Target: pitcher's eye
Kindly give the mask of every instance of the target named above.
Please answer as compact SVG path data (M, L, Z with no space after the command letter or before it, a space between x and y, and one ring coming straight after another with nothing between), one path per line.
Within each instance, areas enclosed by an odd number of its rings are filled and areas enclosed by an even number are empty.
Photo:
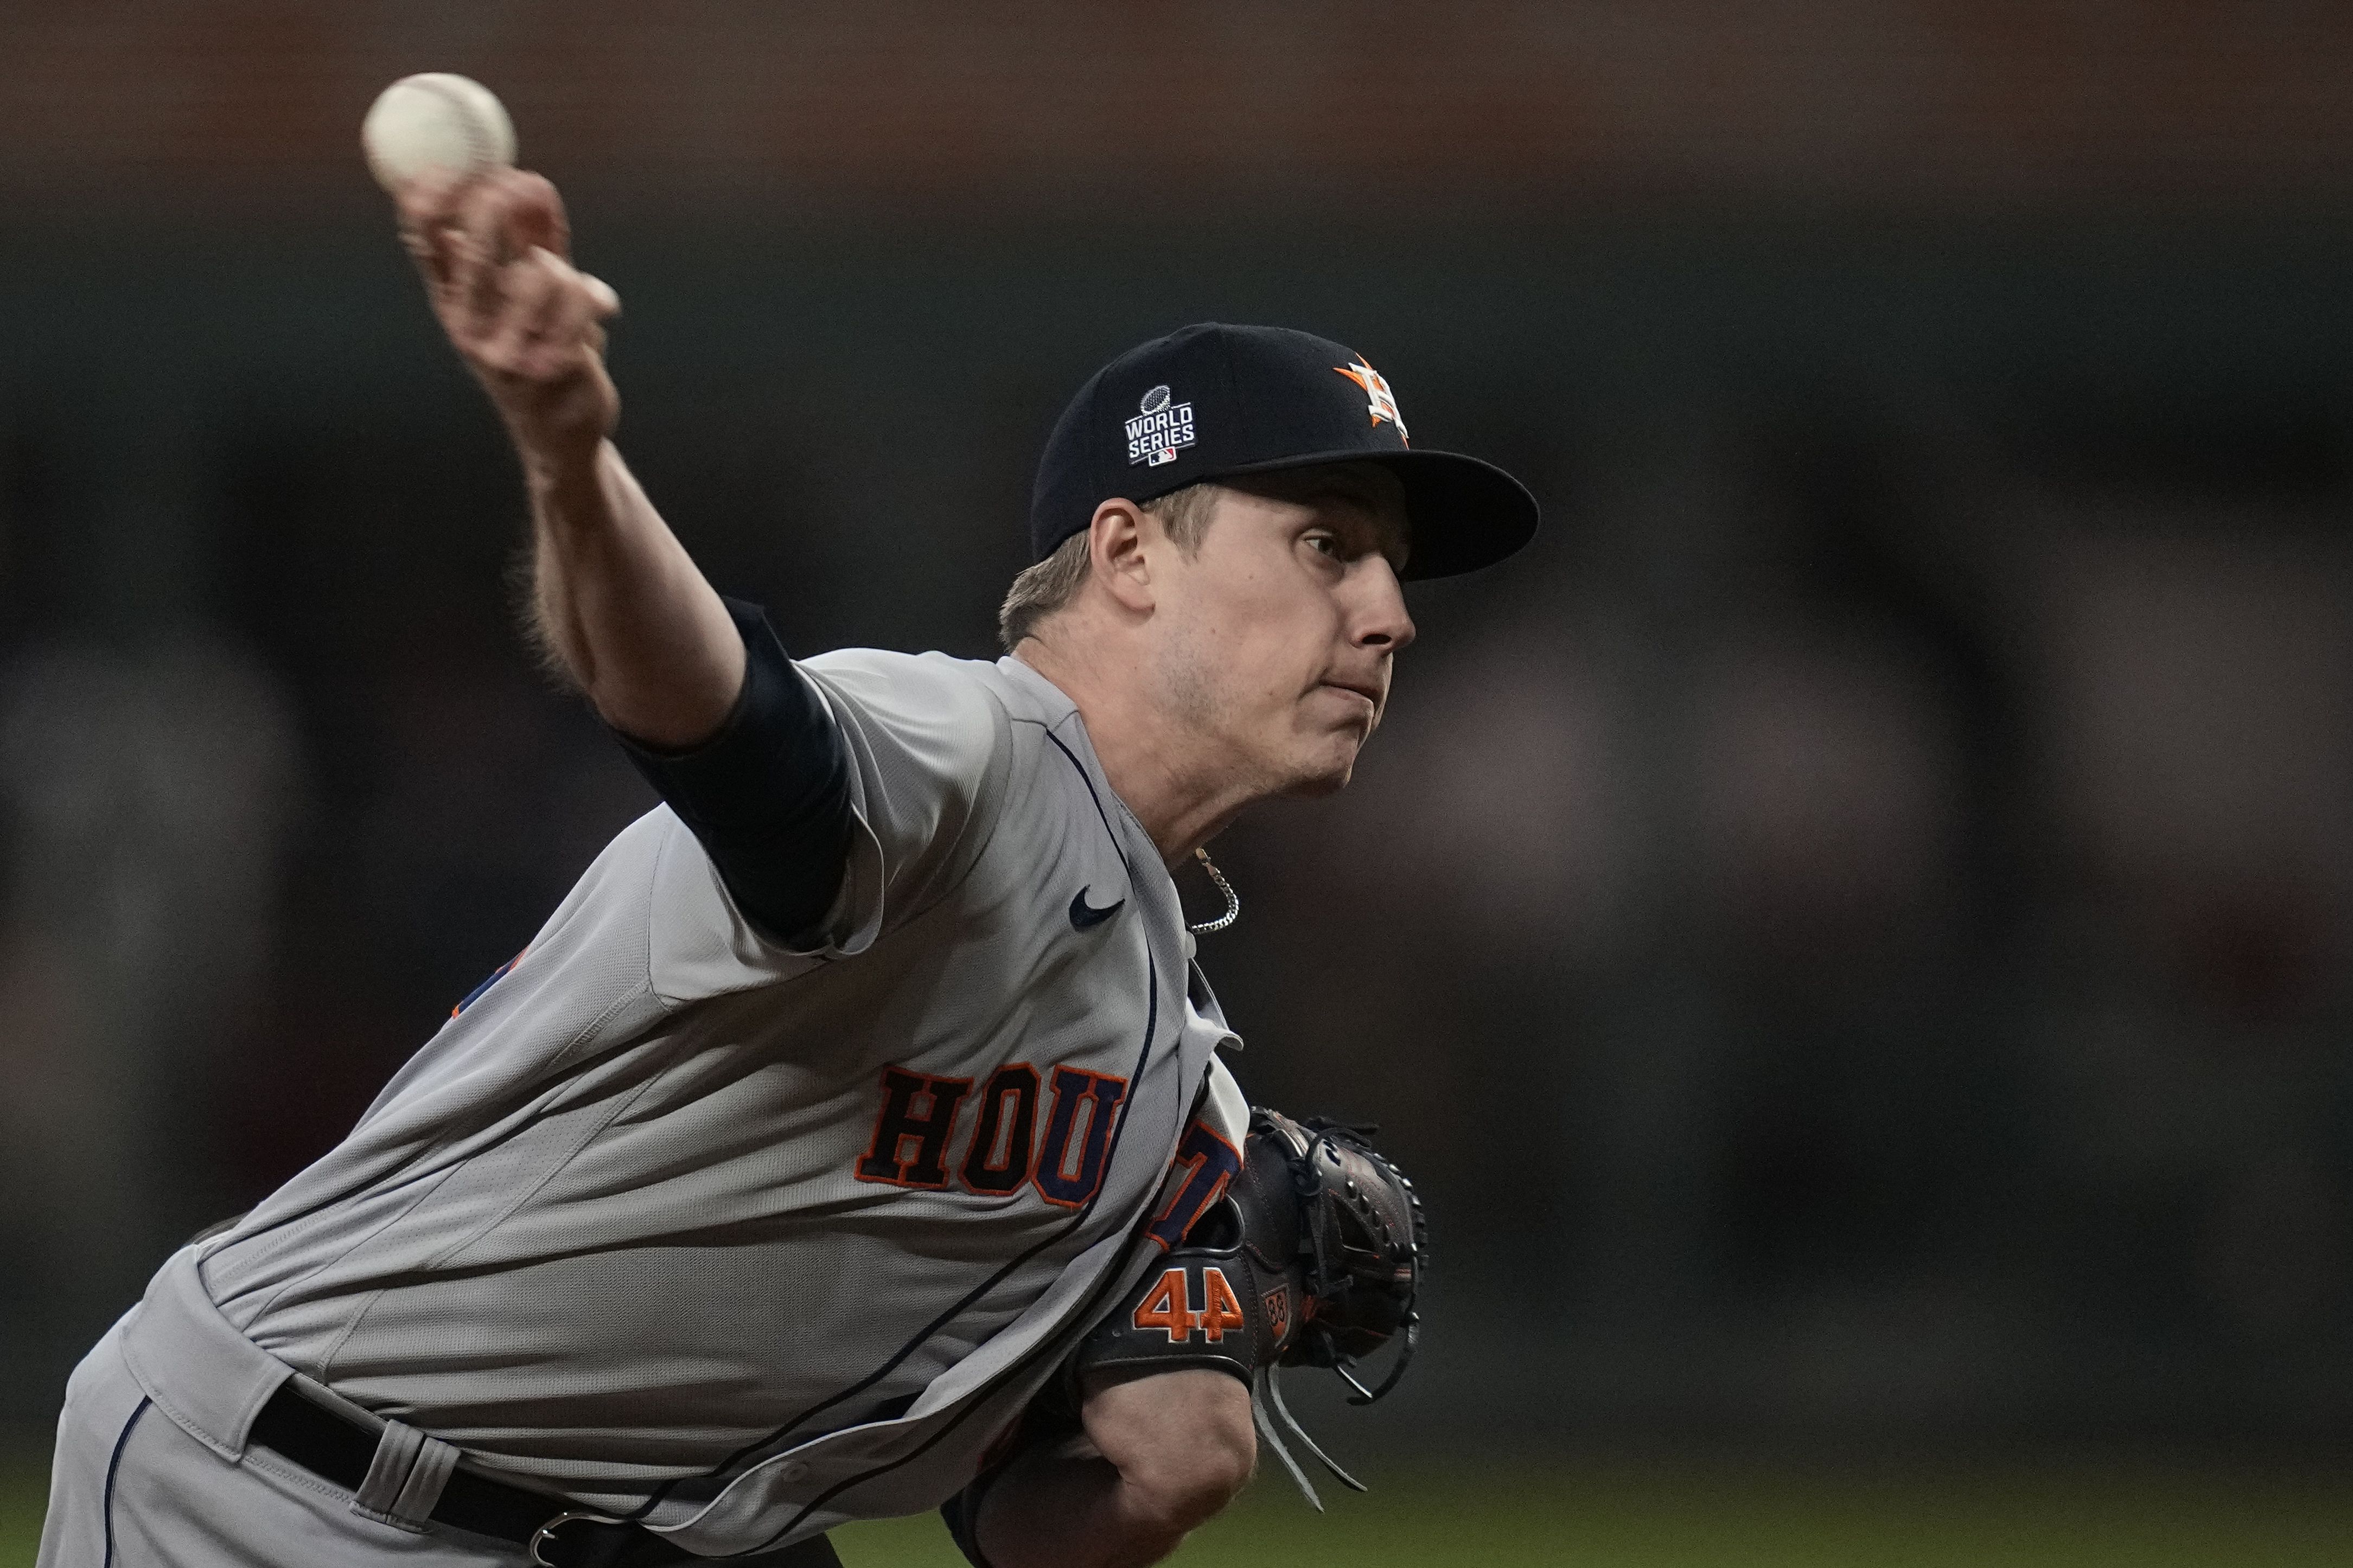
M1321 553L1336 558L1341 554L1341 546L1336 537L1327 533L1314 533L1306 536L1306 542Z

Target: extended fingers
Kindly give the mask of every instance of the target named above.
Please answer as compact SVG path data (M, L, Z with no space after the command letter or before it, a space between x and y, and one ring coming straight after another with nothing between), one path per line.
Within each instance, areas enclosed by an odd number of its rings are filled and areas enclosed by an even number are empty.
M553 184L543 176L530 171L504 170L496 176L508 199L507 219L517 253L537 247L568 260L570 250L568 222L562 201Z
M566 258L542 247L533 250L528 259L559 285L562 290L578 302L584 321L601 321L618 314L620 306L617 293L602 279L580 270Z
M497 329L485 347L486 355L508 373L536 380L551 379L577 367L583 349L593 354L601 353L605 335L600 323L617 311L618 299L604 281L582 273L549 250L536 248L501 268L506 300Z
M402 239L423 276L444 329L518 430L566 420L609 429L616 398L602 363L606 321L618 312L619 300L609 285L571 266L565 209L552 184L540 175L507 169L466 178L438 173L406 184L396 192Z
M430 290L437 299L448 288L455 261L452 241L457 232L458 207L468 183L445 171L436 170L401 184L396 194L398 230L405 249L421 271Z
M468 231L482 238L488 251L501 262L523 255L534 247L548 249L560 256L568 254L569 234L562 203L552 183L535 173L509 168L491 171L469 183L461 196L457 218Z
M470 176L437 168L402 184L396 196L403 238L437 282L447 280L454 234L472 236L481 254L500 263L539 246L565 255L568 250L568 227L560 198L552 184L540 174L509 168Z
M517 267L529 271L533 300L527 315L530 335L543 341L568 342L583 339L596 324L618 312L618 298L605 281L575 269L569 262L543 248L535 248Z
M457 200L450 283L467 331L478 336L496 331L512 290L537 277L537 268L525 267L536 254L547 257L557 278L575 277L564 257L569 236L561 204L552 184L539 174L509 169L497 171L470 184Z
M462 341L485 342L499 333L515 308L514 279L510 266L498 255L491 238L471 226L460 226L452 232L449 242L451 251L450 305L456 315L451 329Z

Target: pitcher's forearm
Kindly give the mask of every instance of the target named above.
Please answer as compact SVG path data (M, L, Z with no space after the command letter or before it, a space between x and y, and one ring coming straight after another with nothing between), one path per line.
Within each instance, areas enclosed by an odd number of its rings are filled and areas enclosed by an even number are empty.
M1090 1450L1064 1447L1029 1452L1015 1461L986 1496L977 1533L992 1568L1146 1568L1170 1555L1198 1520L1176 1511L1124 1479L1115 1466Z
M437 318L500 412L522 456L533 516L534 610L542 636L610 725L658 750L691 749L716 733L734 704L745 667L744 645L724 606L636 484L607 438L618 417L619 397L604 363L605 325L620 309L613 289L572 264L568 224L555 189L542 176L511 168L463 179L421 178L399 189L403 237L422 275Z
M978 1501L974 1534L992 1568L1145 1568L1174 1552L1187 1533L1225 1508L1248 1482L1255 1461L1255 1436L1248 1386L1219 1371L1187 1368L1166 1373L1125 1371L1091 1375L1081 1405L1084 1436L1039 1444L1013 1459Z
M654 748L685 749L710 738L725 720L743 684L744 644L723 604L635 481L613 444L605 440L590 453L550 458L524 455L534 530L534 606L543 635L607 723Z

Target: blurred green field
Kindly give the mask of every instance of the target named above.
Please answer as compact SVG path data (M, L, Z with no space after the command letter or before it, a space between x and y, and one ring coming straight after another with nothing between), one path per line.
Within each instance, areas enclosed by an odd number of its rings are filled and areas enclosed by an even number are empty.
M1232 1512L1197 1535L1175 1562L1196 1568L1292 1568L1312 1562L1370 1568L1520 1568L1537 1564L1607 1568L2278 1568L2353 1563L2353 1490L2332 1476L2079 1464L1861 1470L1639 1468L1516 1462L1452 1468L1417 1479L1380 1477L1370 1497L1340 1496L1323 1518L1309 1512L1277 1475L1265 1478ZM964 1568L935 1519L925 1518L853 1526L835 1537L847 1568ZM38 1464L21 1461L0 1473L0 1568L21 1568L35 1557L45 1482Z

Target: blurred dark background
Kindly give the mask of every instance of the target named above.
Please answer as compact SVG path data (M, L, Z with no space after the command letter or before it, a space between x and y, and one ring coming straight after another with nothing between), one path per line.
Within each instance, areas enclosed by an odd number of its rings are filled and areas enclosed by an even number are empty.
M1098 363L1139 339L1200 318L1288 323L1347 341L1390 377L1417 441L1505 463L1547 503L1546 533L1510 567L1421 589L1390 720L1345 796L1246 820L1218 848L1247 907L1203 955L1250 1047L1237 1067L1258 1100L1371 1119L1430 1194L1438 1243L1427 1366L1341 1447L1458 1434L1590 1446L2129 1443L2321 1455L2353 1440L2353 12L2323 3L1252 4L184 4L15 5L0 19L0 1429L41 1443L69 1366L183 1235L251 1203L333 1142L455 1000L522 944L605 838L650 801L583 709L534 674L507 606L522 503L501 433L430 321L355 146L362 111L395 76L451 68L490 84L572 205L579 258L618 288L622 447L714 581L765 603L797 652L856 644L991 655L994 604L1022 559L1029 465L1060 402Z

